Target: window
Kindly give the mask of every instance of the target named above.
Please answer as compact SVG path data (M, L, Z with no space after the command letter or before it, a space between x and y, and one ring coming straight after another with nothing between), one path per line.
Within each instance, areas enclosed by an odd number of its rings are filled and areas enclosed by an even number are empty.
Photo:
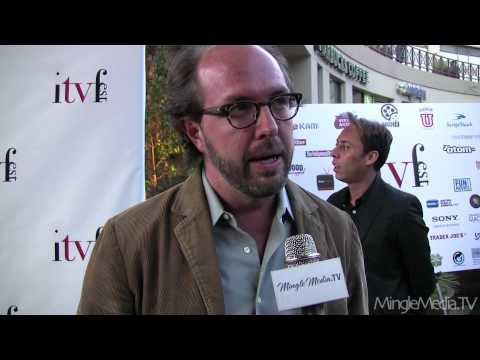
M342 87L342 82L332 77L330 77L330 103L342 103L341 91Z
M366 92L354 87L353 90L353 103L389 103L393 100L379 95L373 94Z

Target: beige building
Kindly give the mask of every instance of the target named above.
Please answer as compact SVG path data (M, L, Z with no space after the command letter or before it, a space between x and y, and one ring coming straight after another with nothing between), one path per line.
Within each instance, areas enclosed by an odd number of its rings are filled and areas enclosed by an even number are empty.
M476 102L480 100L480 50L477 45L460 46L456 45L425 45L419 46L385 45L279 45L281 50L289 61L295 89L304 93L304 103L361 103L384 102Z

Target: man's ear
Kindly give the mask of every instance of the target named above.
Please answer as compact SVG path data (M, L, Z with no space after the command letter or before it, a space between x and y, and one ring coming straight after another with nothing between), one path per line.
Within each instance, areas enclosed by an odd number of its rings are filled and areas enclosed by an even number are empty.
M183 123L184 131L186 135L195 146L199 152L204 153L205 151L205 144L203 136L203 133L200 126L200 123L194 121L190 119L185 119Z
M366 156L366 165L372 165L378 160L379 156L379 155L378 151L374 150L373 151L369 151Z

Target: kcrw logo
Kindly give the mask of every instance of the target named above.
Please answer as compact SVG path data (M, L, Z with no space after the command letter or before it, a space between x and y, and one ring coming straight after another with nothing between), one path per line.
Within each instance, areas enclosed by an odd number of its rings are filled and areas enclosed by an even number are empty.
M90 93L94 103L107 102L107 84L101 81L101 77L107 75L108 73L106 69L99 69L96 74L95 82L87 82L84 84L81 82L71 82L70 77L67 77L66 80L55 85L54 103L62 103L62 99L66 103L70 104L75 102L79 99L81 103L84 103ZM91 90L92 85L95 85L94 96ZM59 76L60 72L56 72L57 76Z

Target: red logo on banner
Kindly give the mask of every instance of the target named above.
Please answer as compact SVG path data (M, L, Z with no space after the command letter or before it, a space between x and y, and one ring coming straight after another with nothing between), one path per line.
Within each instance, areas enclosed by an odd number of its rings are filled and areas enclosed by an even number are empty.
M425 127L429 128L433 126L433 114L431 113L421 113L420 115L421 117L422 125Z
M399 188L401 189L406 169L409 163L412 163L413 167L414 183L415 183L414 187L419 187L428 186L429 184L427 169L427 164L423 161L419 161L418 158L417 150L424 151L424 146L420 143L416 143L412 149L412 161L402 162L404 165L402 176L400 177L395 167L395 162L388 162L386 163L394 178Z
M350 124L348 117L345 117L341 115L335 117L334 125L336 129L342 129L348 127Z

